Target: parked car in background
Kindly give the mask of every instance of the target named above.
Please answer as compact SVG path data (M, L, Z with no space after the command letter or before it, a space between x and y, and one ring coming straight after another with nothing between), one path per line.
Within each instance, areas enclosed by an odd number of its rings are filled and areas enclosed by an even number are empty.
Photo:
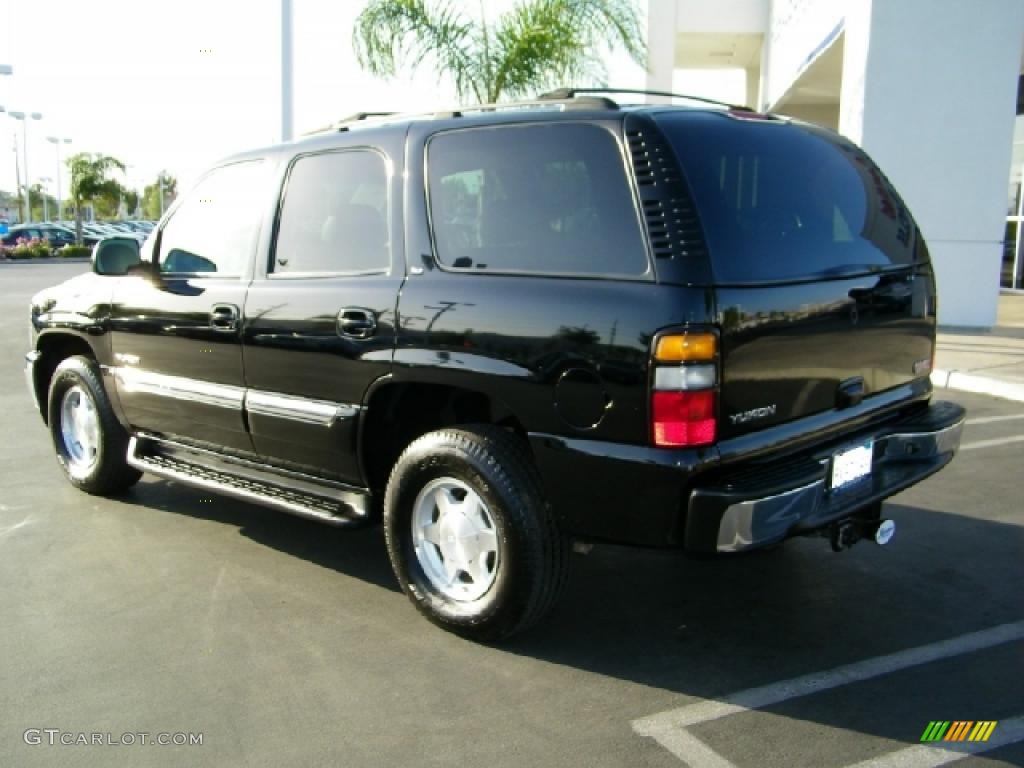
M68 230L63 227L46 223L33 224L29 223L11 228L9 232L2 237L3 246L15 246L20 239L33 239L46 240L55 248L75 243L74 232Z

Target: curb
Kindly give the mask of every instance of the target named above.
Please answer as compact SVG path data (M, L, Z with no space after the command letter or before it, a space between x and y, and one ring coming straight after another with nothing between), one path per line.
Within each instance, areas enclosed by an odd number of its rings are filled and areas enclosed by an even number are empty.
M950 371L935 369L930 376L933 386L980 394L984 394L1024 403L1024 385L954 370Z

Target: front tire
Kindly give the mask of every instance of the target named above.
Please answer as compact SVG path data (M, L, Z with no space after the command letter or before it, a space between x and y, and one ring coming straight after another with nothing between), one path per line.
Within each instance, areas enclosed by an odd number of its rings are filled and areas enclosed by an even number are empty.
M390 562L403 589L420 612L436 625L471 639L485 642L503 639L534 624L551 608L565 583L568 550L542 494L540 480L524 442L509 431L488 424L438 430L419 437L401 455L391 473L385 497L384 524Z
M120 492L137 483L142 473L127 464L128 435L116 418L93 361L83 356L73 356L61 362L53 373L48 396L48 421L59 465L70 483L81 490L94 495L108 495Z

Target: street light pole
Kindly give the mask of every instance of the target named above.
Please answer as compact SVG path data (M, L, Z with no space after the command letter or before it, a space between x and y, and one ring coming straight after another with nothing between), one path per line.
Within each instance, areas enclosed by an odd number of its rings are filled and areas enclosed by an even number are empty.
M48 197L49 198L47 187L49 182L53 180L49 177L40 177L40 185L43 191L43 221L49 221Z
M58 211L57 216L58 220L63 220L63 203L61 183L61 170L60 143L71 144L71 138L60 138L51 136L47 137L47 141L55 145L57 161L57 173L56 177L57 193L57 207Z
M31 218L31 201L30 180L28 156L27 124L30 118L37 121L42 119L42 114L37 112L33 113L15 112L13 111L8 113L11 118L22 121L23 137L23 154L25 173L25 185L26 215L24 223L28 223Z
M21 187L20 166L20 156L18 150L18 146L16 132L13 137L12 148L14 155L16 170L16 192L20 191ZM28 222L24 218L20 223L24 224ZM19 215L23 212L19 211Z
M292 141L293 136L293 108L294 104L293 89L293 31L292 0L281 0L281 124L282 142Z
M13 76L13 67L8 64L0 64L0 76ZM14 142L15 147L16 171L17 174L17 159L16 136ZM17 181L16 194L20 185L20 173L15 181ZM0 113L5 112L5 108L0 105Z

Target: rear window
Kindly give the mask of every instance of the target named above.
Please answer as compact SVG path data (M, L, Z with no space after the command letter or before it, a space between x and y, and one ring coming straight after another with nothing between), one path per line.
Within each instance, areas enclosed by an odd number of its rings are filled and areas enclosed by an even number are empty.
M740 283L843 275L908 264L927 257L918 243L914 222L898 194L863 151L838 136L809 126L740 120L717 114L662 114L656 119L675 150L691 188L708 244L716 282Z
M593 124L559 124L495 127L442 132L431 139L427 152L428 183L431 220L438 259L446 266L473 271L584 275L638 276L647 272L648 263L639 221L618 143L610 132Z

